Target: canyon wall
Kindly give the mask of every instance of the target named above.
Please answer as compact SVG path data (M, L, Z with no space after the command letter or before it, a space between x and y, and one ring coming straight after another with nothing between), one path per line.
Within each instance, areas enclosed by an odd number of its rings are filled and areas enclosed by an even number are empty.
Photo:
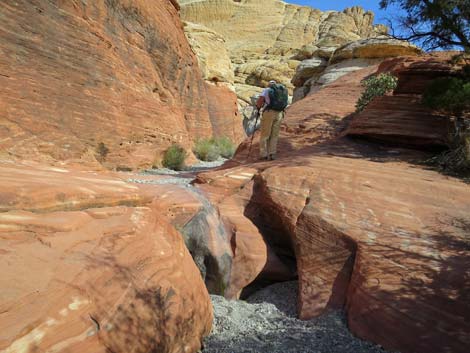
M212 308L208 292L182 237L155 199L172 191L170 187L150 188L129 183L127 175L114 174L103 169L129 169L149 167L159 163L161 152L173 143L179 143L189 150L195 138L216 134L228 136L236 141L244 137L240 121L236 121L236 96L224 87L205 83L184 33L177 11L179 6L174 0L20 1L5 0L0 3L0 263L0 352L196 352L202 347L202 340L212 329ZM227 109L222 111L214 100L225 102ZM76 169L94 169L100 172L84 172Z
M189 151L195 138L212 136L216 132L238 142L244 137L243 131L233 109L221 112L209 107L215 90L228 106L236 104L236 97L223 87L219 93L216 87L207 87L198 68L197 61L185 37L175 1L160 0L154 1L103 0L86 3L79 1L55 1L3 1L0 7L0 33L2 37L0 64L0 142L1 158L34 160L49 163L64 162L95 167L131 169L158 165L163 150L173 143L179 143Z

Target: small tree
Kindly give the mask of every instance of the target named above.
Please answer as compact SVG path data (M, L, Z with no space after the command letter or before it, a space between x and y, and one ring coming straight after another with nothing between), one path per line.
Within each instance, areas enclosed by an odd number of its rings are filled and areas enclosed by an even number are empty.
M441 48L446 49L456 47L461 47L465 52L470 52L470 0L381 0L380 5L382 9L386 9L391 6L395 5L401 8L406 14L398 18L398 24L405 32L401 35L396 35L394 30L392 21L389 21L392 29L392 36L398 39L417 42L422 45L425 49L430 50Z

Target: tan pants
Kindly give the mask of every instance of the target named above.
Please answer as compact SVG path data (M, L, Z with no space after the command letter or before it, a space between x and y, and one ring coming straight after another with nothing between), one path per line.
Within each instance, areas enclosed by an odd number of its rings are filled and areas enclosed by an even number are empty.
M280 128L281 122L284 116L284 112L280 112L272 110L267 110L262 113L261 125L260 132L261 130L260 145L260 157L263 158L276 155L278 139Z

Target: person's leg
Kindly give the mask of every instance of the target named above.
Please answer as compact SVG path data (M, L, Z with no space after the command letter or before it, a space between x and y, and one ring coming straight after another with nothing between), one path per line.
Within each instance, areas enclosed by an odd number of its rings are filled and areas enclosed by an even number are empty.
M274 117L276 112L268 110L268 111L263 112L262 119L261 117L260 134L261 132L260 141L260 158L267 158L269 150L268 149L268 144L271 133L272 128L273 120Z
M281 124L284 116L284 112L276 112L276 115L274 116L272 125L271 134L269 140L268 153L268 157L272 157L270 158L273 159L276 157L278 140L280 129Z

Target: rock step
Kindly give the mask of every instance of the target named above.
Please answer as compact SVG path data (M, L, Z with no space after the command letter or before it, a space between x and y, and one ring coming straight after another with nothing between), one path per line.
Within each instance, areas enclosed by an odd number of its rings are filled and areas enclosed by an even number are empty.
M376 98L368 105L364 111L354 116L346 132L347 135L365 137L392 143L424 148L446 147L448 144L448 135L451 126L449 117L444 116L424 107L421 103L421 97L414 95L402 95L385 96Z

